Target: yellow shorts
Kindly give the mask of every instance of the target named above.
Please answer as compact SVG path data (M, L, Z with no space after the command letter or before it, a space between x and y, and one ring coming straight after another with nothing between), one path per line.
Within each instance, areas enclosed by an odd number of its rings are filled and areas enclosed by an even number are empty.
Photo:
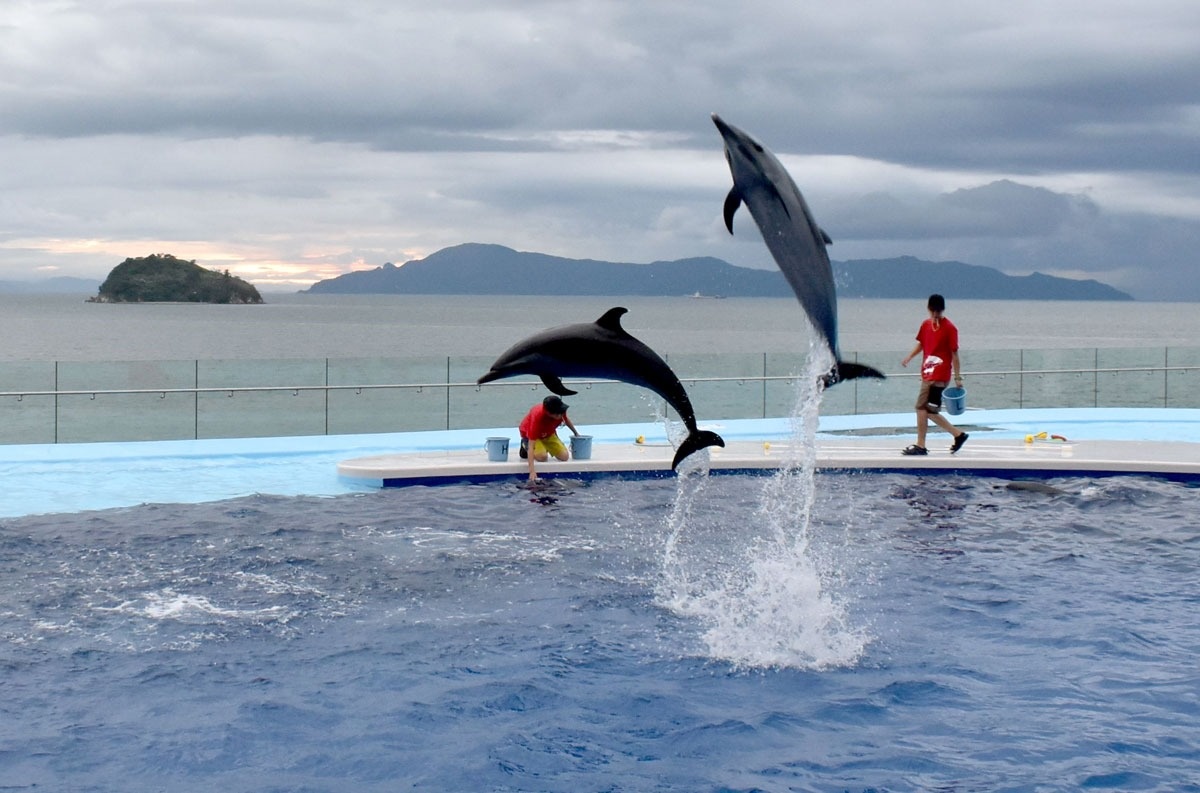
M567 451L565 446L555 433L543 439L535 439L530 442L531 450L532 454L536 457L542 454L561 459L565 459L567 455Z

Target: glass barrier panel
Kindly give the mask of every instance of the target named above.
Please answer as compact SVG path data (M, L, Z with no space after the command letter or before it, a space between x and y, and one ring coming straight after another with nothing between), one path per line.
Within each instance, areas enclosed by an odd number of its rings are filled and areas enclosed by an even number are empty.
M427 387L421 387L329 391L328 434L366 434L446 429L447 387Z
M806 369L806 355L789 352L787 353L767 353L764 357L763 371L766 377L783 379L771 379L764 384L763 410L765 417L788 417L792 415L796 407L799 391L798 374ZM827 412L828 402L822 401L822 412Z
M763 354L674 354L666 357L667 364L679 379L687 394L698 422L721 419L762 418L764 410L764 384L760 379L764 370ZM670 408L669 415L672 420L678 420L678 415ZM707 381L689 378L722 378Z
M1134 348L1098 349L1096 364L1099 370L1131 370L1127 371L1098 371L1096 377L1096 405L1102 407L1128 407L1151 406L1161 407L1165 404L1167 384L1165 366L1166 348L1150 349Z
M196 386L200 388L213 388L315 386L325 386L328 366L326 359L275 359L271 360L235 359L223 360L216 359L196 361Z
M190 439L195 437L196 429L195 417L196 395L188 393L65 394L58 397L57 424L57 443L77 443L119 441L146 441Z
M1049 408L1092 407L1096 405L1097 393L1097 383L1094 371L1097 356L1095 349L1048 349L1022 351L1022 366L1020 408Z
M62 362L58 364L57 386L60 391L166 389L194 388L196 380L196 364L192 361L113 361L91 362Z
M411 358L94 362L0 362L0 390L14 394L0 398L0 444L389 432L484 427L515 427L530 406L548 393L538 378L517 378L477 387L473 382L491 365L491 356ZM1200 407L1200 347L1019 350L963 350L968 409L1087 407ZM758 354L675 354L666 359L683 383L699 420L793 416L800 391L797 375L806 369L805 352ZM910 413L919 370L897 365L906 351L847 354L847 359L873 366L890 375L883 381L864 379L838 383L822 393L822 414ZM579 394L566 398L579 425L676 421L675 412L650 390L615 381L576 385ZM138 391L147 393L26 395L20 391ZM237 391L272 386L282 391ZM190 388L222 389L193 395ZM349 387L325 392L324 385Z
M329 396L328 434L379 433L446 429L448 396L446 387L436 387L429 384L446 383L447 359L443 357L412 358L330 359L328 363L328 377L330 386L368 385L419 384L413 387L380 389L374 388L330 390Z
M659 423L665 419L678 422L679 416L667 404L652 391L619 381L604 381L580 388L580 394L563 398L570 406L570 414L573 421L583 434L587 434L586 425L637 423ZM531 401L517 416L518 422L532 404ZM539 399L547 393L543 388L535 397Z
M1165 406L1172 408L1200 408L1200 347L1176 347L1167 349L1166 364L1171 368L1186 367L1180 371L1169 371L1166 380L1166 393Z
M919 387L917 377L910 375L899 375L892 373L884 380L865 378L838 384L826 391L827 398L840 396L842 388L852 392L854 399L852 412L856 414L910 412Z
M39 361L5 361L0 363L0 391L8 392L25 390L30 391L52 391L56 389L56 363Z
M1022 350L963 350L960 354L965 389L967 393L967 407L978 409L1010 409L1021 407L1022 377L1019 373L1022 365ZM1015 374L986 374L1009 371Z
M59 391L116 390L142 391L162 388L161 393L95 394L63 394L58 397L57 414L57 443L81 442L169 440L193 438L195 434L195 396L191 393L168 393L168 389L192 389L197 375L194 361L90 361L86 362L59 362L57 382Z
M861 378L837 384L827 390L826 395L840 398L842 389L850 391L853 397L853 414L902 412L910 410L918 389L917 377L920 369L902 368L899 364L905 353L901 352L876 352L868 353L844 353L843 357L849 361L869 366L885 374L885 379Z
M549 394L538 378L523 377L509 378L480 386L471 385L488 370L494 358L478 356L460 356L448 358L446 377L449 382L467 384L450 388L447 399L446 424L440 429L450 429L516 426L535 400L540 400ZM571 405L571 398L566 398L567 403Z
M0 397L0 444L56 443L56 411L55 396L30 396L16 397Z
M55 399L54 395L42 396L17 395L0 397L0 444L54 443L56 438L55 413ZM35 391L54 391L56 387L56 362L28 361L0 362L0 391L6 392Z
M196 397L196 438L243 438L283 436L326 435L326 393L322 390L301 390L203 392Z
M274 391L221 391L200 393L197 399L196 432L199 438L291 436L326 434L326 393L322 390L301 390ZM197 362L197 385L201 388L231 388L325 386L327 374L326 359L282 359L266 360L238 359L234 360L202 360Z

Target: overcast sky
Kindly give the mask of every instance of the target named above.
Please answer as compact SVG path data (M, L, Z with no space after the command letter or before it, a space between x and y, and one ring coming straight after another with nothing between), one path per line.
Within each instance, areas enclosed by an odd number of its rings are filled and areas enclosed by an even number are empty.
M170 253L243 276L265 290L293 289L348 271L419 258L451 244L483 242L570 257L635 262L712 255L742 266L771 266L769 254L744 211L731 238L722 227L721 207L730 182L712 112L754 134L786 163L841 260L907 255L1101 280L1142 298L1200 300L1200 8L1196 0L1075 0L810 2L806 0L379 0L0 0L0 279L36 279L60 274L101 279L125 257Z

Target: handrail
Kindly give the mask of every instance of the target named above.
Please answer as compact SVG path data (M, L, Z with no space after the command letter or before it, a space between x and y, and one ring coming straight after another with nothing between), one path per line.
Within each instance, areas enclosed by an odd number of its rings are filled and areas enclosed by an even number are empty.
M220 386L173 388L40 390L0 391L0 397L161 394L241 393L404 389L469 388L482 389L483 385L472 382L432 382L423 383L359 384L331 385L320 384L261 386ZM1145 367L1081 368L1060 369L972 371L967 373L967 378L978 377L1042 375L1154 373L1197 371L1200 366L1150 366ZM790 382L798 379L796 374L784 375L704 376L684 376L679 379L688 384L732 382L742 383L777 382ZM534 379L511 379L491 382L487 386L524 386L537 385L539 381ZM587 387L600 384L618 382L610 379L567 379L565 383ZM889 373L888 378L913 378L921 376L915 372Z
M505 426L527 407L520 395L543 390L541 380L529 374L481 385L474 382L475 361L436 360L384 361L389 368L377 368L370 360L304 359L302 368L291 367L288 361L255 362L249 367L227 360L211 371L199 360L140 362L47 362L0 362L0 403L6 417L0 428L0 444L189 439L239 437L243 434L306 435L442 430ZM1098 348L1085 357L1057 358L1011 358L1008 351L978 351L990 357L971 357L981 368L967 370L967 384L975 383L972 408L982 409L1039 406L1147 406L1200 408L1200 348L1187 348L1179 358L1168 348L1136 351L1137 357L1102 358ZM794 408L795 395L789 392L806 375L795 355L775 364L770 353L709 355L693 366L718 375L681 374L681 381L694 395L706 415L731 419L782 416ZM888 380L855 380L828 391L820 409L827 415L891 412L909 400L906 385L921 377L918 367L890 373ZM581 416L602 424L644 420L648 396L607 390L622 383L601 377L565 381L580 392L599 387L607 396L582 407ZM890 361L881 353L850 358L859 361ZM655 415L668 415L667 405L654 404ZM422 382L377 382L410 376ZM1044 368L1024 368L1027 362Z

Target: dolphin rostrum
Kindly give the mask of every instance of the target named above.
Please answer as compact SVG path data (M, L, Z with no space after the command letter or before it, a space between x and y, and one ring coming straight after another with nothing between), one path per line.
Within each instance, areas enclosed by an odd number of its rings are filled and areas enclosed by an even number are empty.
M829 384L860 377L885 378L882 373L871 367L841 360L837 339L837 312L835 284L826 246L833 241L816 223L802 195L787 171L774 155L749 135L713 114L712 118L724 140L726 157L735 183L725 200L723 213L726 226L732 235L734 214L743 202L747 205L773 257L804 309L811 323L824 339L836 362L826 380Z
M725 446L723 439L714 432L699 429L691 403L682 384L663 359L645 344L625 331L621 325L621 316L628 311L623 307L613 307L593 323L580 323L547 329L518 342L500 356L476 383L481 384L517 375L537 375L551 392L563 396L576 394L562 383L563 377L612 379L647 388L662 397L681 416L689 434L676 450L672 464L673 471L685 457L707 446Z

